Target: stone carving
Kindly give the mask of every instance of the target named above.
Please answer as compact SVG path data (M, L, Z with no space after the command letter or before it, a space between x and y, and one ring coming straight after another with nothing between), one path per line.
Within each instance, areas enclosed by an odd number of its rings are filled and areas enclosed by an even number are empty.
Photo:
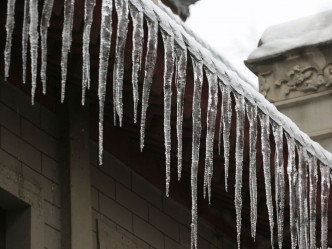
M328 87L332 85L332 63L328 64L321 70L313 66L310 66L302 68L301 66L297 65L291 70L287 74L287 78L282 79L275 82L276 86L281 86L282 84L286 84L285 94L288 95L292 91L298 91L307 92L311 91L315 92L322 86Z
M267 72L260 73L258 74L259 82L259 92L265 97L266 97L268 92L269 92L270 88L270 86L267 81L265 77L271 74L273 72L269 71Z

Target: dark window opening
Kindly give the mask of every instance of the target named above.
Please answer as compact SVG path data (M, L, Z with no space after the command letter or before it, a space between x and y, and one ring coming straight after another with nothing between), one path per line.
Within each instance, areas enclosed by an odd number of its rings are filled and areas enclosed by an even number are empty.
M1 209L0 210L0 249L7 249L5 248L6 244L6 214L5 210Z
M30 245L31 241L30 234L31 236L31 211L30 206L15 196L0 188L0 249L18 248L23 249L31 249Z

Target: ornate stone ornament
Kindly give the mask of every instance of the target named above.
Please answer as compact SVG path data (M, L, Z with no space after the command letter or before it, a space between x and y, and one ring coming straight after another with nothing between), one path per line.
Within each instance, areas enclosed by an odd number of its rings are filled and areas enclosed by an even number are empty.
M302 67L298 65L294 66L292 70L287 73L287 77L276 81L274 85L281 86L282 84L286 84L285 94L288 95L292 91L311 92L309 91L315 92L322 86L328 87L332 85L332 63L328 64L321 70L313 66Z

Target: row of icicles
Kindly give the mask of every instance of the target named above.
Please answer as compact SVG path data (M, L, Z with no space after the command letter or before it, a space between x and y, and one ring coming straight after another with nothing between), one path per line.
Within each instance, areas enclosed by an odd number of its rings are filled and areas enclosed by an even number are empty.
M274 159L275 183L275 204L277 217L278 243L282 249L284 223L285 189L283 128L275 123L266 115L230 87L219 80L216 74L205 68L202 61L191 56L194 75L194 87L192 111L193 127L191 178L192 206L191 247L198 248L197 241L197 178L202 124L201 123L201 95L204 69L208 80L209 90L207 120L206 151L204 179L204 198L208 193L208 199L211 199L211 184L213 173L213 153L219 88L222 96L219 141L219 152L223 140L226 192L229 166L230 143L229 139L232 113L231 106L231 92L236 100L236 161L235 200L238 248L240 245L242 197L241 193L242 185L243 152L244 144L244 125L246 113L249 121L250 157L249 184L250 188L251 234L255 238L257 218L257 187L256 164L257 119L260 118L263 161L263 170L265 179L266 197L271 235L271 244L273 249L274 215L271 182L270 148L269 133L271 124L276 147ZM292 248L316 248L316 208L318 173L318 166L320 166L321 180L321 248L327 249L328 221L328 201L330 190L330 167L318 162L317 158L309 153L290 136L286 134L288 147L288 157L287 170L289 190L290 228ZM123 115L123 104L122 99L124 64L124 51L128 30L129 12L133 23L132 80L134 107L134 122L137 123L137 112L139 96L138 87L138 74L142 65L144 30L142 25L146 19L148 30L147 51L145 61L141 119L141 150L144 146L145 123L149 97L157 55L158 30L159 26L157 21L144 16L143 9L125 0L114 0L116 12L118 18L113 77L113 91L114 123L118 119L121 127ZM173 35L160 28L164 45L164 132L166 163L166 193L168 197L170 178L171 146L171 110L172 80L174 72L177 98L177 120L176 125L178 145L178 180L181 176L182 160L182 132L184 93L186 83L187 51L175 41ZM40 74L44 95L46 91L47 45L47 31L49 26L54 0L45 0L39 25L38 0L25 0L22 38L23 83L26 82L27 45L30 41L32 96L33 105L36 87L39 35L41 40L41 67ZM113 0L102 0L101 17L98 94L100 108L99 117L99 163L102 164L103 141L103 123L108 64L111 45ZM67 73L67 62L72 40L72 33L74 13L74 0L64 0L64 21L62 39L61 67L62 71L61 92L61 102L64 102ZM89 54L90 36L95 0L86 0L83 37L82 104L84 106L86 90L90 88L90 58ZM5 78L8 78L10 64L12 35L14 28L15 0L8 0L6 31L7 35L5 51ZM298 166L295 162L296 149L298 154Z

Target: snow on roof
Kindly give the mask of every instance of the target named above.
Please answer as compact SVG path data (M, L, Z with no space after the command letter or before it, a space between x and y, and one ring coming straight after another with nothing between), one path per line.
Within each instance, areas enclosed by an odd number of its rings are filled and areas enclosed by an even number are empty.
M332 42L332 10L321 12L321 13L281 24L270 27L263 34L261 40L261 44L249 55L248 60L260 60L264 58L273 57L293 49L309 46Z
M177 35L175 40L179 43L178 39L182 39L188 48L189 52L198 60L202 60L204 65L212 72L216 72L219 78L224 84L229 85L237 92L245 97L251 104L256 105L261 111L270 116L270 118L283 127L283 128L290 136L295 138L299 143L306 147L307 151L316 156L323 163L332 167L332 154L324 149L320 144L311 140L308 135L302 132L295 123L286 116L279 112L274 105L267 100L249 84L240 77L237 72L227 65L221 56L216 52L207 44L197 37L192 30L184 24L182 20L177 16L167 7L162 4L158 6L147 0L130 0L133 4L136 3L141 2L143 11L153 9L159 22L160 27L170 27ZM328 18L332 18L332 11L328 11L320 14L315 19L307 18L304 26L302 21L300 21L301 25L295 23L293 27L299 32L300 29L304 30L306 25L310 24L311 30L318 30L318 27L328 26ZM271 34L274 29L279 30L288 30L290 25L282 24L285 26L272 28ZM324 34L329 33L332 40L332 25L330 25L330 31L324 30ZM312 24L314 19L319 23ZM271 35L267 35L269 39L273 39ZM265 33L269 34L268 29ZM167 31L170 32L169 28ZM278 32L280 35L281 31Z

